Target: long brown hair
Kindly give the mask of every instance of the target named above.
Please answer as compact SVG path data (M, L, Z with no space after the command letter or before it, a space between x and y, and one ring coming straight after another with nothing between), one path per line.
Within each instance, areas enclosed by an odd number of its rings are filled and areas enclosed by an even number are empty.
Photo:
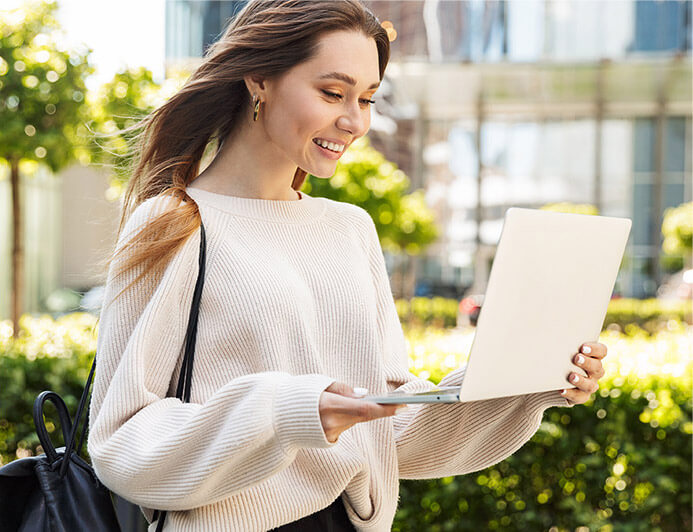
M159 274L189 237L199 228L201 220L198 207L184 189L199 175L200 163L212 146L218 151L224 141L239 125L244 114L252 112L251 99L244 82L244 75L258 74L271 79L280 76L298 64L311 59L317 52L320 34L337 30L356 30L375 40L379 59L379 71L381 81L390 55L390 46L387 33L375 15L359 0L251 0L231 21L219 40L209 47L200 64L181 89L165 103L131 127L120 131L143 130L132 137L134 152L131 175L124 195L120 222L117 235L118 239L131 213L147 199L158 196L168 196L172 198L163 212L144 225L140 231L106 259L106 268L122 253L118 275L123 274L135 267L141 267L141 273L117 295L114 300L148 273ZM297 167L291 186L297 191L302 185L308 173Z

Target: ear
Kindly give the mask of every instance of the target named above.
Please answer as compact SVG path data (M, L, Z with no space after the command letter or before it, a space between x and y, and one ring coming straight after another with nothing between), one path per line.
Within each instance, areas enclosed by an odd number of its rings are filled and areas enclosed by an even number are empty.
M253 96L257 95L261 100L266 101L267 88L267 80L261 76L253 74L244 76L244 81L250 95L250 99L252 100Z

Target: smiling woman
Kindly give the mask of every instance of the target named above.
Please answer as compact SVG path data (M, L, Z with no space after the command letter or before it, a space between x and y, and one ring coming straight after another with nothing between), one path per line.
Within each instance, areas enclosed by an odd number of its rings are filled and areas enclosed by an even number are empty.
M109 267L97 345L98 358L89 418L88 449L97 475L110 490L141 506L152 530L177 530L390 531L397 506L400 478L425 478L462 474L487 467L514 452L536 432L545 408L568 404L554 392L458 404L418 405L407 412L361 399L365 393L429 391L434 385L408 372L406 343L396 310L376 229L368 213L360 207L298 192L308 172L320 178L331 178L342 153L369 130L371 99L382 80L389 57L389 36L360 0L251 0L208 52L182 89L130 131L145 128L135 138L135 163L126 194L116 247ZM197 275L204 272L189 403L175 397ZM465 371L456 369L439 384L459 385ZM214 147L212 162L199 172L209 145ZM197 252L205 242L207 251L202 270Z

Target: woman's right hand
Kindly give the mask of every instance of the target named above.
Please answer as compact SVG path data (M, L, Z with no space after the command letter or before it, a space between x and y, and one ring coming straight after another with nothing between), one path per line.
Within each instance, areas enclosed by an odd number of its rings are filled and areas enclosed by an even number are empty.
M406 406L401 404L381 404L360 400L360 396L356 394L351 386L340 382L334 382L321 393L319 404L320 416L323 428L328 441L332 444L336 442L341 433L357 423L393 415L401 407Z

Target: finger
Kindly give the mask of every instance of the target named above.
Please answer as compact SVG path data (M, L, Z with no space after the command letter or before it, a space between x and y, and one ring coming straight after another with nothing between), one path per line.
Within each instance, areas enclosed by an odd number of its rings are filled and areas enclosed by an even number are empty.
M578 389L574 388L569 388L562 391L561 395L566 398L571 406L577 404L581 404L585 402L589 399L589 395L582 391Z
M367 401L355 401L358 403L353 414L360 418L360 421L367 421L383 417L395 415L397 408L402 405L394 404L380 404Z
M351 398L361 397L351 386L342 382L336 381L327 388L326 387L326 391L347 397L353 397Z
M580 352L586 355L596 358L600 359L604 358L607 354L607 346L601 343L597 342L587 342L582 344L580 348Z
M364 401L357 398L351 398L340 394L328 393L324 396L324 408L333 414L339 416L342 421L351 423L369 420L388 415L395 410L398 405L383 405L369 401Z
M604 369L601 360L593 358L589 356L580 354L579 353L574 357L573 361L575 365L585 370L589 377L593 377L597 380L604 376Z
M560 395L566 399L567 399L570 405L576 404L575 403L575 394L572 389L563 389Z
M569 376L568 381L574 386L590 395L598 390L599 386L596 380L592 378L587 378L580 375L576 373L571 373Z

